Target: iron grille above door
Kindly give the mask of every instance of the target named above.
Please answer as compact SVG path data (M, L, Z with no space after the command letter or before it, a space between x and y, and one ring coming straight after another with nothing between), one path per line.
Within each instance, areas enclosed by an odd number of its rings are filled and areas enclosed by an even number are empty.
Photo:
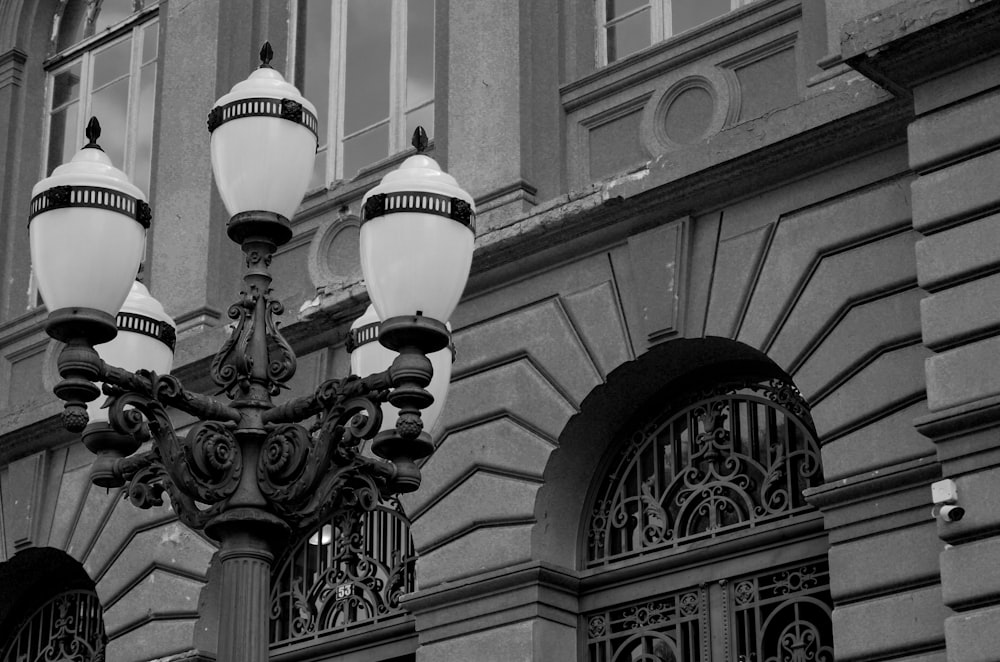
M103 662L107 639L104 626L102 605L96 594L89 590L71 590L55 595L32 613L18 628L17 632L4 649L0 661L7 662Z

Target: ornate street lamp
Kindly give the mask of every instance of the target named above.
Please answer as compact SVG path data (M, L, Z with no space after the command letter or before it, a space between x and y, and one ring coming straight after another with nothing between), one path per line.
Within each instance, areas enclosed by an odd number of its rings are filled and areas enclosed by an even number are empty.
M101 129L94 119L87 128L88 143L76 156L35 187L29 217L32 257L41 295L50 308L46 332L66 344L58 359L61 380L53 390L65 402L64 425L71 432L84 432L86 445L97 454L91 480L106 487L126 486L129 500L142 509L161 504L164 492L181 521L219 542L222 579L218 660L227 662L267 660L269 576L275 543L302 532L336 509L353 509L359 517L385 497L418 489L421 475L416 463L434 449L420 415L435 399L427 389L434 375L429 355L449 347L446 324L465 286L472 257L472 199L431 159L421 153L427 142L420 129L414 139L418 151L364 198L361 237L362 265L374 307L380 314L379 343L398 353L388 368L365 376L328 380L310 394L276 406L271 400L295 373L295 356L273 319L284 309L271 295L270 263L275 250L293 236L289 220L305 193L317 143L315 108L269 64L272 49L265 43L259 68L219 100L209 115L213 172L230 217L226 231L245 253L242 298L228 309L236 327L211 364L211 377L229 397L228 402L189 391L168 373L170 360L151 365L148 341L171 345L173 324L133 281L144 251L144 235L152 217L141 192L112 164L97 144ZM107 396L107 422L88 423L87 404L98 399L100 381ZM183 437L171 425L168 406L186 412L198 420ZM94 346L136 331L146 339L127 343L123 354ZM394 427L383 428L382 407L387 400L399 412ZM361 452L364 440L373 439L375 459ZM131 287L135 297L122 308Z

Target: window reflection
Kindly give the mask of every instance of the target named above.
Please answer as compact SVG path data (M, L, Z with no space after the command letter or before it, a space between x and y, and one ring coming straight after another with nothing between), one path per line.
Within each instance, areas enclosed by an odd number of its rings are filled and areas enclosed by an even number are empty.
M413 129L419 124L432 136L434 107L434 0L344 0L334 3L324 0L299 0L296 6L297 14L296 83L306 97L316 105L320 123L320 143L312 178L313 189L338 179L354 177L361 169L408 148Z

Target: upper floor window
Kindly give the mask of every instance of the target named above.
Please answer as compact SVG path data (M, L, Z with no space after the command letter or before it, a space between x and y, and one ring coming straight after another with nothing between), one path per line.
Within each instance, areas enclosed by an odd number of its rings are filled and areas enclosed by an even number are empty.
M99 117L102 129L100 144L115 166L121 168L146 195L150 194L157 59L159 46L158 0L60 0L54 15L46 67L44 174L49 175L58 166L70 160L85 143L85 126L91 116ZM28 309L42 304L33 276L28 289Z
M597 12L599 64L603 65L612 63L651 45L706 22L741 6L748 4L753 0L597 0Z
M115 165L123 169L140 189L148 194L150 181L158 41L157 0L62 0L54 17L47 71L46 174L73 156L85 143L84 130L89 116L98 116L102 126L101 146Z
M434 97L434 0L299 0L293 6L296 12L297 45L295 79L303 94L316 105L320 126L320 144L310 188L322 187L334 180L353 178L361 169L406 149L415 126L422 126L433 137Z

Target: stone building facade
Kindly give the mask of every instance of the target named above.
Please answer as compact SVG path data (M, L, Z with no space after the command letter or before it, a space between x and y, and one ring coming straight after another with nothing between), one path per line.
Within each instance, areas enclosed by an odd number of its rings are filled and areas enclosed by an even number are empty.
M219 611L211 541L185 528L167 507L140 510L87 480L91 455L59 425L54 344L40 329L45 313L31 282L26 221L32 185L74 144L71 113L102 107L104 90L128 79L120 155L137 180L147 181L154 214L143 279L179 325L174 373L197 390L212 391L207 367L229 332L225 311L237 293L241 258L225 235L226 212L212 184L205 116L215 100L250 72L265 38L275 47L275 65L305 89L329 92L316 182L293 220L294 238L273 261L284 332L300 357L293 395L348 372L347 331L368 303L356 255L361 196L407 154L399 140L414 112L431 124L432 154L477 199L476 250L470 282L451 323L456 351L451 388L419 491L387 506L379 527L397 522L391 548L377 552L384 594L350 603L329 596L275 603L275 660L730 660L811 659L975 662L1000 659L1000 368L1000 0L737 0L693 19L679 2L385 0L391 89L381 147L357 157L350 141L384 125L350 131L352 19L349 3L258 0L132 2L112 17L113 1L0 0L0 561L0 656L32 617L71 599L110 660L213 659ZM322 527L276 554L275 591L320 581L309 550L324 548ZM949 481L964 518L932 516L932 484ZM101 80L101 54L124 42L125 72ZM413 105L401 102L400 65L426 84Z

